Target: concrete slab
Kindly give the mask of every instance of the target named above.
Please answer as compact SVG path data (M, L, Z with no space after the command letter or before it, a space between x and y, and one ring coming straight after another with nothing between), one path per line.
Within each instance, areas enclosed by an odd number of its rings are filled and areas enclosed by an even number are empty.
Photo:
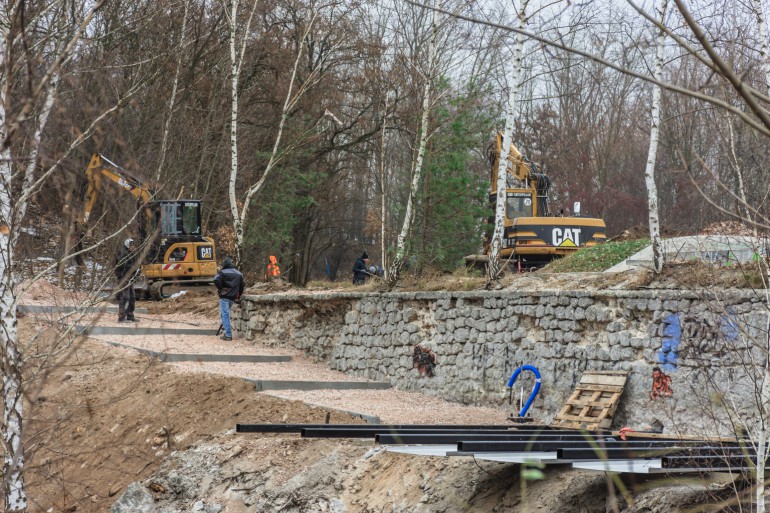
M698 260L719 265L727 265L746 262L751 262L755 254L766 254L768 247L768 240L745 236L706 235L702 236L677 237L663 240L663 252L667 262L678 261ZM624 261L606 270L605 272L620 272L639 267L651 267L653 260L652 246L648 246Z
M721 474L729 472L737 473L741 473L749 471L749 467L703 467L705 466L691 467L662 468L662 459L651 459L649 460L596 460L573 462L572 465L575 468L605 472L622 473L649 474L695 474L714 473Z
M389 446L385 449L389 452L422 456L433 456L446 457L448 452L456 451L457 447L455 443L451 445L430 445L428 446L422 445Z
M112 313L118 313L118 307L113 305L108 305L89 307L86 308L70 306L44 305L27 305L19 304L16 311L29 314L45 314L68 313L79 311L89 313L99 313L103 312ZM147 313L147 308L142 307L140 308L135 308L135 313Z
M185 328L144 328L136 324L129 324L121 326L84 326L80 325L76 326L77 331L86 335L133 335L137 336L156 335L198 335L213 336L217 334L217 329Z
M272 390L303 390L307 391L312 390L330 389L337 390L380 390L392 388L389 382L343 382L321 381L255 380L246 378L246 381L255 383L257 392Z
M133 350L157 359L165 363L194 362L216 362L239 363L252 363L289 362L293 358L289 356L259 355L219 354L170 353L153 351L146 349L111 341L101 340L107 344L116 347Z
M474 457L479 460L492 461L504 463L523 463L550 464L563 463L558 460L558 452L521 452L519 453L474 453Z
M572 463L573 468L606 472L644 474L666 472L669 470L662 470L662 459L650 459L646 460L636 459L630 459L628 460L597 460L577 462Z

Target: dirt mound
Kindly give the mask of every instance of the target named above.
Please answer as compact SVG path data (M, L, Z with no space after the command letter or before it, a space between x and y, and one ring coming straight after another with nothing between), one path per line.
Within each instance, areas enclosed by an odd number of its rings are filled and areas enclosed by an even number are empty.
M89 297L88 292L77 292L64 289L44 279L26 280L18 284L15 289L20 304L25 304L32 305L36 304L47 305L62 305L73 306L80 305L87 301Z
M31 502L30 511L59 511L104 512L129 483L150 476L172 451L182 451L219 433L234 429L236 423L325 422L327 412L298 401L284 401L255 393L254 386L240 379L204 374L181 374L153 359L88 341L77 340L71 350L57 353L50 351L58 336L50 329L35 340L35 346L30 349L33 354L60 356L45 364L44 372L37 373L25 406L31 420L25 425L30 463L27 474ZM363 421L338 412L330 412L331 423L355 423ZM34 329L31 319L20 322L22 339L31 340ZM283 449L279 446L270 449L272 458L280 460ZM35 365L28 365L29 372L38 371Z
M622 231L617 235L608 240L613 241L625 241L643 239L650 239L650 232L648 224L639 224ZM662 237L667 238L677 237L685 235L685 233L679 230L672 229L665 226L661 226L660 231Z
M158 301L150 301L142 302L141 306L145 306L150 314L167 314L188 313L194 315L200 315L207 318L218 317L219 313L219 301L215 288L210 286L205 287L190 287L178 292L179 295Z
M722 235L745 236L754 236L755 234L753 229L737 221L724 221L710 224L701 231L701 235Z

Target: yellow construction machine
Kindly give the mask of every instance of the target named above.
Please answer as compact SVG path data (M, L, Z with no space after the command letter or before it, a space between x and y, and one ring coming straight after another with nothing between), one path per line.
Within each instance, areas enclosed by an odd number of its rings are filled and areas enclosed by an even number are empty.
M501 257L523 268L535 268L543 265L558 257L570 254L583 247L593 246L606 240L606 225L602 219L579 216L579 203L575 204L572 216L554 216L549 211L548 194L551 184L550 178L541 172L535 164L524 158L515 145L511 144L507 168L506 203ZM491 182L489 198L493 211L497 200L497 183L499 163L503 141L503 134L499 132L488 152L491 169ZM484 254L465 256L466 263L470 266L482 266L489 261L490 235L484 236ZM508 181L513 178L522 186L510 189ZM489 224L494 227L494 217L490 217Z
M94 154L85 172L87 183L83 196L84 207L78 220L81 228L85 229L104 180L118 185L118 190L125 191L134 197L141 212L139 216L139 248L144 257L140 269L141 276L134 287L146 298L166 297L164 287L173 284L181 284L185 286L211 283L217 272L214 240L201 234L201 201L186 199L172 200L156 200L154 191L146 182L99 154Z

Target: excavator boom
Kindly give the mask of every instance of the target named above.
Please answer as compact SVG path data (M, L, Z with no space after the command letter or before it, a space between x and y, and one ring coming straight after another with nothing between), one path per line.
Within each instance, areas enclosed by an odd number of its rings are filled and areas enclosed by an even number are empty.
M88 221L101 188L102 179L111 181L145 204L150 203L154 194L148 185L128 172L99 154L94 154L91 159L86 171L87 186L84 196L85 205L81 214L81 224L85 225ZM110 165L105 166L105 162Z

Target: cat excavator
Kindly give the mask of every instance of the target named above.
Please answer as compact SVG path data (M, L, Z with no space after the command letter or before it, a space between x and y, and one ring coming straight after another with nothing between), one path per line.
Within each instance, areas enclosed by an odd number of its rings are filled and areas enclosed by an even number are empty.
M217 272L214 240L201 234L201 201L188 199L170 200L156 200L154 190L144 181L100 154L94 154L85 172L87 184L83 196L83 209L78 217L78 225L85 230L98 196L102 189L102 181L117 184L117 190L126 192L135 198L139 211L139 236L138 245L143 256L140 271L140 278L133 287L145 298L155 298L168 297L164 289L171 284L193 285L210 284Z
M501 257L522 268L533 269L546 264L555 258L573 253L580 248L594 246L606 240L606 225L603 219L579 216L579 203L575 204L572 216L555 216L550 213L548 202L548 193L552 182L535 164L524 157L512 142L508 158L505 196L506 203ZM503 133L498 133L488 152L491 182L489 200L493 210L497 199L497 182L500 156L503 145ZM470 255L465 257L466 265L474 267L483 267L489 260L491 235L486 234L483 243L484 255ZM510 187L511 178L517 183L521 187ZM487 221L494 227L494 216Z

